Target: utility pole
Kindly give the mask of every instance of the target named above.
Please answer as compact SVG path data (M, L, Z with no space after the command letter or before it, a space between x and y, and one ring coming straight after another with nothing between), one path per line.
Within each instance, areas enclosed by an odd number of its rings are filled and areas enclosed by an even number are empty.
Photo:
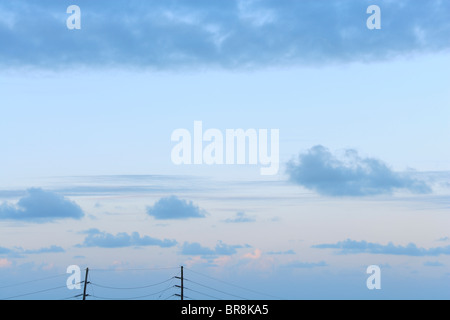
M181 292L181 294L175 294L175 296L177 296L181 298L181 301L185 300L184 299L184 279L183 270L183 266L181 266L181 276L179 277L177 276L174 278L182 280L181 281L181 285L175 285L175 287L180 288Z
M87 278L88 280L88 276L89 268L86 268L86 271L84 284L83 299L83 301L86 300L86 291L88 282Z
M181 299L183 302L184 298L184 281L183 270L183 266L181 266Z

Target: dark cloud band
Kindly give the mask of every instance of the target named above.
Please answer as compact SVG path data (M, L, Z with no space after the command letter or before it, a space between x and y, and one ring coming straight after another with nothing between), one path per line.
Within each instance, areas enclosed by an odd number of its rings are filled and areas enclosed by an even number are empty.
M81 0L75 1L81 8L82 30L68 30L66 26L66 9L74 1L34 0L16 0L0 2L0 63L3 67L32 66L40 68L59 68L80 66L99 67L120 66L142 68L167 69L212 66L231 68L292 64L307 65L340 62L380 60L416 52L434 52L450 48L450 20L448 16L450 5L448 1L432 0L376 1L382 11L382 30L369 30L366 26L367 8L374 1L260 0L249 1L239 0L216 1L204 0L162 0L158 1L138 0L97 1Z

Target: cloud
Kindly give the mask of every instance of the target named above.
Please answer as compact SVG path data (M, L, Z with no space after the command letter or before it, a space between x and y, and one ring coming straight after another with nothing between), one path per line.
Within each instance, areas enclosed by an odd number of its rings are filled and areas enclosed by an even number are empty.
M238 212L234 218L231 218L224 220L224 222L229 223L244 223L253 222L256 220L253 218L248 216L244 213L242 212Z
M0 204L0 220L15 220L38 223L49 222L62 219L80 219L84 216L84 212L82 210L76 203L66 199L64 197L57 194L39 189L29 189L24 197L21 198L15 206L6 203Z
M20 250L19 254L20 253L25 254L33 254L52 253L62 253L66 251L61 247L54 245L51 246L46 248L42 248L34 250Z
M112 248L137 247L146 246L158 246L162 248L167 248L175 246L178 243L174 240L170 240L166 239L162 240L154 238L147 236L140 236L138 232L134 232L130 235L126 233L119 233L115 235L104 232L102 232L97 229L92 229L82 232L87 235L82 245L77 245L77 247L89 247Z
M255 260L259 259L262 255L262 251L259 249L255 249L255 251L250 253L245 254L244 257L245 258Z
M313 190L322 195L331 196L367 196L385 194L389 194L396 190L405 190L418 194L431 192L430 187L424 182L414 179L405 173L397 173L393 171L383 162L374 158L364 158L359 156L357 151L350 149L346 150L343 159L339 159L326 148L320 145L312 148L305 153L300 154L298 162L290 161L287 166L287 172L291 181L308 189Z
M151 207L147 207L147 214L154 217L155 219L162 220L177 219L202 218L206 216L206 212L195 205L190 201L190 203L175 196L169 196L171 197L162 198L158 201Z
M286 251L272 251L266 253L269 255L293 255L296 253L292 250L288 250Z
M12 262L7 259L0 259L0 268L7 268L11 266L12 264Z
M220 241L219 241L214 249L207 248L198 243L190 243L186 242L182 245L181 252L182 255L211 256L229 256L234 254L238 251L236 250L242 248L249 246L233 245L228 245Z
M441 238L436 241L442 242L446 242L450 240L450 238L448 237L443 237Z
M283 266L286 267L293 268L306 269L310 269L320 267L325 267L329 265L326 262L322 261L315 263L306 262L294 261Z
M34 249L24 249L20 247L16 247L13 249L4 248L0 247L0 254L2 254L14 257L19 258L23 257L23 255L36 254L57 253L62 253L66 251L61 247L54 245L52 245L52 246L44 248Z
M442 247L438 247L427 249L417 247L415 244L411 243L406 246L397 246L392 243L385 245L363 241L356 241L349 239L333 244L321 244L312 246L312 248L323 249L338 249L340 254L381 254L388 255L411 256L419 257L422 256L431 256L450 255L450 246Z
M11 253L11 250L3 247L0 247L0 254L7 254Z
M123 66L168 69L184 67L214 66L233 68L246 66L255 67L290 64L308 65L322 63L380 60L413 53L441 51L450 47L447 36L450 32L450 22L447 14L450 10L450 2L439 0L406 0L400 1L380 0L376 2L382 9L382 30L367 30L366 21L369 16L366 11L373 1L261 0L248 1L242 0L212 1L208 0L186 1L180 0L158 1L136 0L119 0L105 4L100 1L78 0L82 15L81 30L69 31L66 27L66 7L72 3L47 0L16 0L0 2L0 42L9 44L0 48L1 66L34 66L42 68L58 68L70 66Z
M424 263L424 266L431 267L441 267L445 266L445 265L437 261L428 261Z

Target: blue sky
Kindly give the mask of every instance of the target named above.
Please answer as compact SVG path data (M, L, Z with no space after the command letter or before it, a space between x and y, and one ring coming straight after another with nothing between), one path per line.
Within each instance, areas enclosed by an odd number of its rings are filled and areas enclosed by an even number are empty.
M91 276L107 286L138 286L143 277L155 284L177 274L179 265L186 265L194 281L249 298L263 298L251 291L242 291L196 273L286 299L333 298L401 299L406 298L449 298L450 276L450 201L449 94L450 4L439 0L369 1L184 1L38 1L20 0L0 3L0 53L0 177L0 298L65 285L67 266L75 264L94 269ZM280 129L280 170L276 176L262 177L257 165L216 166L175 166L171 160L171 133L181 127L193 132L194 121L203 121L204 129ZM366 289L366 267L376 264L382 268L382 290L376 292ZM82 30L66 29L66 8L74 2L81 7ZM381 6L382 30L368 30L366 8L373 3ZM56 299L75 295L65 288L23 297ZM122 298L125 294L97 287L97 296ZM43 278L47 280L9 287L24 281ZM119 271L170 267L159 271ZM201 285L197 291L213 294ZM136 296L149 293L143 289Z

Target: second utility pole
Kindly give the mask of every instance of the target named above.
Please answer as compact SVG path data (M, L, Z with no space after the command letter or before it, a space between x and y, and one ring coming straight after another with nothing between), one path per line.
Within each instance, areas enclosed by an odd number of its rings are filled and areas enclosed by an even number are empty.
M89 268L86 268L86 271L84 284L83 299L84 300L86 300L86 291L88 282L87 278L88 280L88 276Z
M183 302L184 298L184 279L183 270L183 266L181 266L181 273L180 277L176 276L175 277L176 279L180 279L181 281L181 286L175 285L175 287L180 288L181 292L181 294L175 294L175 296L180 297Z

